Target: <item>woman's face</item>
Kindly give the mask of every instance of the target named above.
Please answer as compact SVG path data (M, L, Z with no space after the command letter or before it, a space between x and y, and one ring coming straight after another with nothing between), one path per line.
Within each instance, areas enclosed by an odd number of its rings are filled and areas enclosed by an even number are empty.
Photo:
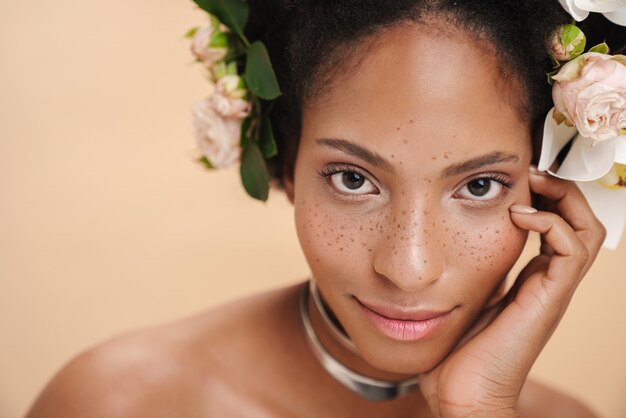
M414 24L397 27L376 37L376 42L360 52L361 63L338 77L317 102L304 108L302 132L293 182L296 227L299 240L321 293L365 360L381 370L398 373L417 373L431 369L446 356L493 295L520 254L528 235L511 222L508 208L514 203L529 204L528 169L531 157L531 136L528 122L520 120L516 96L518 87L502 81L495 57L464 34L450 35ZM364 306L392 318L403 318L403 314L418 315L419 322L389 321Z

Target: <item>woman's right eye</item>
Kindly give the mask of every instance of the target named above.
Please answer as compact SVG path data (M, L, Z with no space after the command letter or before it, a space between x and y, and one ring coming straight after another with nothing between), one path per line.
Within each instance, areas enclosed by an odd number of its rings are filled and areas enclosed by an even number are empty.
M333 187L339 192L343 194L357 195L374 194L378 194L378 189L364 174L355 168L339 167L331 167L333 166L323 169L319 174L327 178L328 178Z

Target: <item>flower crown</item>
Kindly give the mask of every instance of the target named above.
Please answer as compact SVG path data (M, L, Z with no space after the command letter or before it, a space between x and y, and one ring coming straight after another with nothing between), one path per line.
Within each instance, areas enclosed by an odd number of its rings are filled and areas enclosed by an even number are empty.
M626 26L626 0L558 0L575 21L557 28L549 40L548 51L554 63L554 71L548 74L548 81L552 86L553 107L545 118L543 140L538 169L560 178L576 181L597 216L607 229L606 247L613 248L617 246L626 221L626 100L626 55L610 55L606 42L595 46L585 52L586 36L574 23L583 20L592 12L601 12L614 23ZM269 191L269 175L265 161L278 153L269 116L273 100L281 94L266 46L260 41L249 42L243 32L248 16L248 4L243 0L192 0L209 15L209 25L191 29L185 36L191 40L191 51L202 66L213 89L207 98L194 104L193 109L195 139L202 156L197 160L208 168L228 168L239 162L243 187L252 198L266 201Z

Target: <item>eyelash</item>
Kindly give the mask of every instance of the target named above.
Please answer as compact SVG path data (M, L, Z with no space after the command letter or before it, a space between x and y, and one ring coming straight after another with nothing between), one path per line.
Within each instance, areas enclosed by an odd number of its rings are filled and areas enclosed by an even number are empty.
M355 173L363 177L375 187L377 187L369 180L369 176L357 167L346 164L336 164L328 166L322 168L318 173L322 177L326 180L326 184L330 187L333 192L343 197L352 199L364 196L364 194L352 194L339 192L333 186L329 184L328 179L333 175L339 173ZM482 179L495 181L504 187L504 192L494 199L485 200L475 199L464 199L472 202L476 205L488 205L503 198L508 191L513 188L515 184L501 173L495 172L489 173L482 173L467 180L463 184L457 191L462 189L472 182L476 180Z

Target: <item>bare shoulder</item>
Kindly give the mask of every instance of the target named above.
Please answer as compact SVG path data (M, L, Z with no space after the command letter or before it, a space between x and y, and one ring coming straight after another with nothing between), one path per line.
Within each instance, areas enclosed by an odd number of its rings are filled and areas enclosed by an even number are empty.
M586 405L573 397L532 379L528 379L522 391L520 401L521 417L544 418L542 417L550 418L560 416L572 418L597 418L598 416Z
M237 364L247 356L245 351L256 333L260 335L272 327L272 320L278 312L273 311L285 309L299 284L250 296L218 306L200 314L171 323L122 335L82 352L67 363L48 383L28 413L27 418L63 417L70 418L84 417L197 416L204 416L215 413L217 393L222 401L237 401L229 397L228 382L237 371Z

